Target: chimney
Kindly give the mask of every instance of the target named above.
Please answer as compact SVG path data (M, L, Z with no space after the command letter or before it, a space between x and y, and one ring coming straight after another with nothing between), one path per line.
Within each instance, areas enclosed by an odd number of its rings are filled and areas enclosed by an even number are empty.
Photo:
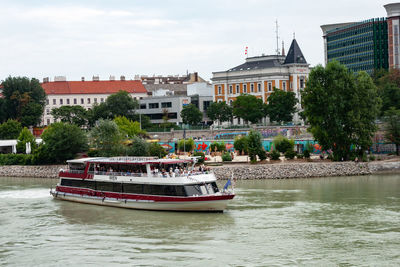
M198 82L198 73L196 72L194 72L194 81L197 82Z
M285 56L284 43L284 41L282 41L282 56Z
M92 80L95 81L99 81L99 76L97 75L98 76L93 76Z
M83 82L85 81L85 77L82 76L81 79L82 83Z
M109 80L111 81L115 81L115 76L111 75L110 74Z
M49 77L45 77L44 79L43 77L43 83L48 83L49 81Z
M125 81L125 76L121 75L120 78L121 81Z

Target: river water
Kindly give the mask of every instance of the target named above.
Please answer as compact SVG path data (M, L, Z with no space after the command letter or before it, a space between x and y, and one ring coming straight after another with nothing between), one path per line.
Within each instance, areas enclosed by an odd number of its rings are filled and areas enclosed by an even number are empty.
M12 178L0 178L0 266L131 266L135 265L144 266L400 266L400 175L374 175L370 176L283 180L239 181L236 186L236 196L226 212L220 214L141 211L98 206L53 200L49 194L49 187L56 185L56 180Z

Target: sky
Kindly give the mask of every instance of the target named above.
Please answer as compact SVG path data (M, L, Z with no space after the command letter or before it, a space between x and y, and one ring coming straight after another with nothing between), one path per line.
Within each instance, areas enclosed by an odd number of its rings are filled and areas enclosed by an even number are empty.
M66 76L68 80L80 80L82 76L91 81L93 75L99 75L101 80L107 80L112 75L118 78L123 75L128 79L134 79L134 75L183 75L187 72L198 72L201 77L209 81L212 76L212 72L223 71L244 63L246 46L250 57L276 53L276 21L278 21L279 45L280 50L283 42L287 53L294 35L308 63L312 66L324 63L322 31L319 25L343 22L359 21L387 16L383 5L393 2L377 0L338 0L332 1L319 0L288 1L278 0L208 0L196 1L166 0L162 1L154 0L78 0L61 1L55 0L0 0L0 81L10 76L25 76L42 80L45 77Z

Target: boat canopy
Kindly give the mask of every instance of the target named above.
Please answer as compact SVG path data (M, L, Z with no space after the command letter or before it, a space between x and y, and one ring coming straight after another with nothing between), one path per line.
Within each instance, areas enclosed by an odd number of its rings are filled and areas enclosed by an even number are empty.
M189 163L193 162L193 159L160 159L156 157L103 157L99 158L86 158L74 160L70 160L66 162L71 163L93 163L114 164L170 164Z

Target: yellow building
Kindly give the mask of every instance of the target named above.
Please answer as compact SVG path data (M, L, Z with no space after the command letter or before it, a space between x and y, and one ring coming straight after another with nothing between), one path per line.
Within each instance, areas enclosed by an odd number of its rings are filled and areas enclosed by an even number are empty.
M212 79L214 92L213 93L213 100L216 102L226 101L230 105L240 94L250 94L262 99L266 103L268 103L268 96L272 93L274 88L295 92L300 104L301 97L300 92L304 87L310 71L309 65L306 61L298 45L297 41L294 38L287 55L272 55L252 57L247 58L245 63L226 71L214 72ZM296 114L294 117L294 122L300 122L299 116ZM240 120L235 118L234 123L241 124ZM301 108L299 103L298 108Z

